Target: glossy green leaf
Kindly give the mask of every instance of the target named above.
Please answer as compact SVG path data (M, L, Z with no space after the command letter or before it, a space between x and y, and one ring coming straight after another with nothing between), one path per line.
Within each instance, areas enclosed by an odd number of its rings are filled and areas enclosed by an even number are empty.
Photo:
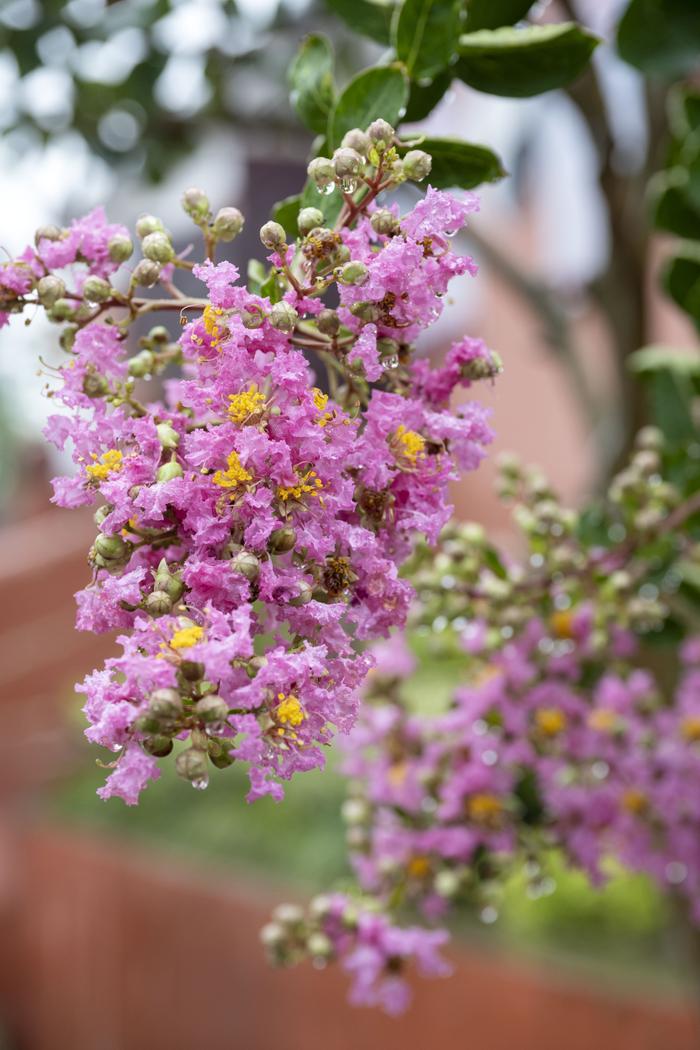
M652 205L653 224L658 228L675 234L681 237L700 240L700 207L696 207L693 200L691 175L687 168L675 167L654 176L649 185L649 193Z
M302 206L301 201L301 194L296 194L283 199L275 204L272 210L272 219L282 225L289 238L296 238L298 234L298 228L297 224L299 211Z
M455 75L471 86L483 92L512 97L527 97L565 86L583 72L599 39L574 23L559 23L515 29L508 27L465 34L460 39L460 59L455 68Z
M426 137L417 146L432 156L432 166L429 181L432 186L442 189L456 188L471 189L487 182L494 182L503 177L506 173L498 156L486 147L453 139Z
M409 81L402 67L398 65L371 68L360 73L352 79L340 96L330 116L328 126L328 139L329 151L337 148L345 133L354 128L365 129L373 120L382 117L395 126L404 115L409 93Z
M394 34L394 46L398 59L403 62L411 79L416 80L432 77L446 69L455 54L460 29L461 15L459 0L404 0L397 19Z
M693 318L700 327L700 245L692 242L688 242L682 246L667 265L663 275L663 282L667 292L676 303Z
M326 0L326 4L333 12L341 17L353 30L382 44L390 44L392 21L397 5L392 3L373 2L373 0Z
M678 78L698 69L700 54L700 3L696 0L631 0L618 26L617 44L619 53L624 60L648 74L671 78Z
M419 84L415 81L411 81L409 99L404 120L408 122L417 122L428 116L450 88L453 78L452 72L448 71L438 75L428 84Z
M329 114L334 104L335 92L333 77L333 53L330 43L325 37L318 35L311 35L304 40L290 68L289 75L292 103L304 124L313 131L321 133L325 132Z
M466 15L466 27L469 32L477 31L483 29L492 29L508 25L512 25L524 18L533 4L533 0L467 0Z
M628 367L635 373L639 375L648 375L662 371L671 371L679 375L695 377L700 376L700 354L696 352L658 344L654 344L643 348L630 355L628 359Z

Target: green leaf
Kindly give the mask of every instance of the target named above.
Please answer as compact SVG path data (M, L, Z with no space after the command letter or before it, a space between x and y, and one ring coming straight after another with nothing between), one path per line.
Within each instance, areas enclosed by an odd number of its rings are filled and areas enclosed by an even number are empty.
M428 84L419 84L412 80L410 86L410 95L404 119L407 122L417 122L427 117L449 89L453 79L453 75L449 70L438 75Z
M477 31L483 29L492 29L507 25L512 25L524 18L533 4L534 0L467 0L467 20L466 27L469 32Z
M247 272L247 281L249 290L255 294L260 294L262 286L267 276L267 269L261 261L256 259L252 259L248 261Z
M455 68L455 74L472 87L491 94L515 97L527 97L564 86L576 78L585 68L594 49L598 43L598 39L574 23L530 26L522 29L504 28L480 31L463 35L460 39L460 59Z
M394 36L394 45L398 59L403 62L411 79L418 80L432 77L444 70L450 63L456 50L460 26L460 3L456 0L404 0L397 19Z
M697 393L697 378L700 373L700 355L672 347L655 345L646 347L630 356L628 364L631 370L646 380L649 385L652 418L672 444L681 444L696 438L697 430L693 417L692 406Z
M700 205L696 208L692 195L691 175L688 169L678 166L654 175L649 184L649 192L652 203L653 222L656 227L686 238L700 239Z
M409 83L403 68L397 65L370 68L360 73L352 79L340 96L329 118L328 131L328 146L331 151L337 147L347 131L357 127L364 130L373 120L382 117L395 126L404 114L408 99Z
M682 139L694 132L700 130L700 91L682 84L672 86L668 94L667 107L668 120L673 134L677 139Z
M498 156L486 147L452 139L427 137L419 143L419 148L432 156L432 167L429 179L430 184L439 189L447 189L457 187L464 189L471 189L486 182L493 182L502 178L506 173Z
M677 252L666 267L663 276L664 287L672 299L695 320L700 327L700 245L688 241Z
M700 376L700 354L693 351L658 344L654 344L643 348L630 355L628 359L628 367L637 375L648 375L662 371L670 371L680 375L695 377Z
M298 234L298 228L297 223L299 210L303 206L301 203L301 194L296 194L283 199L273 206L272 213L272 219L282 225L290 238L296 238Z
M631 0L618 26L617 44L620 55L627 62L648 74L674 79L690 73L697 69L700 52L700 5L697 0Z
M320 193L314 183L308 179L301 194L300 207L316 207L323 213L325 226L333 226L341 210L343 203L343 196L336 186L330 194Z
M326 0L327 6L335 13L345 20L350 27L361 35L367 36L381 44L390 44L391 26L397 4L393 3L373 2L373 0Z
M325 133L329 114L334 104L335 92L333 77L333 53L330 43L325 37L318 35L311 35L304 40L290 68L289 77L292 104L305 125L314 132Z

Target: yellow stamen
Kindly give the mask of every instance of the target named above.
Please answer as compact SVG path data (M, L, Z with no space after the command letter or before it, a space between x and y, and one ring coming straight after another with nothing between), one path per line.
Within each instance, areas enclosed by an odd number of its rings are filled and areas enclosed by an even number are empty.
M92 453L92 457L96 462L86 467L86 472L90 478L97 480L105 480L112 474L121 471L123 464L123 455L121 451L114 449L110 449L102 455L99 460L96 454Z
M574 635L574 615L572 610L559 610L552 613L549 619L549 625L552 632L558 639L572 639Z
M301 476L297 485L286 487L282 486L278 487L277 492L278 498L285 502L291 499L301 501L305 495L315 496L319 496L320 490L323 489L323 483L314 470L310 470Z
M632 814L639 815L643 814L648 809L648 800L644 793L635 789L628 789L623 793L621 801L624 809Z
M535 713L535 723L538 730L544 735L550 737L554 737L558 735L565 729L567 722L566 715L559 708L538 708Z
M236 451L232 451L227 458L227 471L217 470L212 479L215 485L224 489L233 489L246 484L253 479L253 475L242 466L238 453Z
M500 799L493 795L485 793L472 795L466 802L468 817L476 823L486 827L495 828L500 826L503 809L503 805Z
M190 648L196 644L202 639L204 632L203 627L196 625L191 625L177 630L173 635L170 641L171 648L177 650Z
M417 855L409 859L407 866L407 873L412 877L418 879L423 879L430 873L430 862L427 856Z
M409 430L401 423L394 434L394 442L397 449L398 456L408 461L411 465L415 465L419 459L424 458L425 452L425 440L421 435L414 431Z
M253 383L247 390L234 395L229 395L228 417L236 424L243 424L248 419L258 413L265 403L265 395L259 391L257 385Z
M696 742L700 741L700 716L689 716L684 718L681 724L681 735L689 742Z
M224 314L223 309L208 306L204 309L202 317L204 324L205 330L210 337L212 347L217 347L227 331L225 326L219 324L219 320Z
M314 387L312 390L312 394L315 407L321 413L320 418L316 420L317 425L324 428L334 417L334 413L326 411L326 407L329 399L328 395L324 393L318 388Z
M601 708L590 713L587 719L588 726L595 731L603 733L610 733L614 731L619 724L619 717L615 711Z
M285 725L296 727L302 724L306 717L301 704L296 696L279 693L278 698L280 702L277 707L275 713L277 721Z

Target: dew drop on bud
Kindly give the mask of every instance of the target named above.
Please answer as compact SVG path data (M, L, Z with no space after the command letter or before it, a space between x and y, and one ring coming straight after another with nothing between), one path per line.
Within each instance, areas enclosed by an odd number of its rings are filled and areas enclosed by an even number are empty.
M208 786L209 780L208 776L202 776L204 777L197 778L191 781L192 787L196 790L201 791L205 790Z
M341 181L341 185L342 189L345 193L350 194L354 193L357 189L358 183L357 179L350 177L344 177Z
M383 360L382 365L387 370L395 370L399 365L399 359L397 355L393 354Z
M322 187L317 186L316 190L319 195L323 195L328 196L333 193L335 189L335 186L332 182Z

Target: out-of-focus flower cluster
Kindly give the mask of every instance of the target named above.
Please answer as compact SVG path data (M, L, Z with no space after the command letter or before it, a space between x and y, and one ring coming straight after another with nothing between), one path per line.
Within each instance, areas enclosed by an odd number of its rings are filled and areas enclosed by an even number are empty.
M97 632L121 629L121 654L84 680L89 739L116 753L102 794L133 803L178 739L187 743L176 755L177 772L197 787L206 787L209 769L244 759L250 765L251 798L268 793L281 798L280 780L318 765L335 728L347 732L356 720L358 690L372 661L361 645L404 623L413 588L397 572L419 531L434 543L450 512L446 489L457 468L475 468L490 437L484 410L471 403L453 413L448 402L454 387L496 374L498 363L479 341L465 339L453 345L440 369L415 358L410 344L439 316L451 277L476 271L471 260L454 252L450 239L478 204L472 195L459 199L431 189L407 215L377 205L376 197L408 178L423 179L431 158L415 150L400 161L390 126L378 120L368 129L351 131L333 157L313 160L309 171L321 194L343 194L340 215L331 227L316 206L300 209L296 241L274 220L259 231L271 265L263 281L244 285L234 264L214 261L217 242L233 240L244 221L235 207L213 214L202 191L187 190L182 205L203 235L206 258L198 264L177 253L160 219L146 214L135 224L143 258L128 269L134 246L127 229L108 224L99 210L65 228L42 227L33 246L0 270L0 322L38 303L61 328L60 343L67 357L50 394L65 410L50 419L46 436L60 448L71 447L76 473L55 480L55 501L65 508L97 503L92 582L78 594L78 627ZM174 311L183 326L179 339L157 325L134 346L131 324L157 311ZM175 284L182 270L190 270L207 288L203 298L188 297ZM139 289L160 287L148 297Z
M651 642L670 629L684 607L681 569L700 560L696 538L700 501L697 491L688 498L661 478L663 441L658 430L642 430L630 466L612 481L605 505L582 514L563 508L541 476L509 459L501 465L502 496L516 501L515 517L524 533L526 556L518 561L499 552L479 526L451 524L444 532L437 551L418 550L411 574L419 596L414 615L419 630L456 640L463 654L465 678L446 709L437 709L433 698L418 707L406 701L403 682L415 672L415 659L401 636L379 645L359 723L347 741L345 768L350 790L344 808L349 848L362 900L371 899L390 925L400 921L402 909L420 913L430 923L443 920L456 902L474 905L487 923L496 919L499 888L515 866L525 866L533 896L552 892L546 861L554 847L598 884L604 879L607 859L648 875L665 891L683 899L694 920L700 923L700 639L689 632L680 648L680 667L654 662ZM398 979L397 962L385 960L365 1001L381 1000L383 982ZM354 953L354 943L334 942L334 954ZM283 957L287 941L279 936L274 950Z

